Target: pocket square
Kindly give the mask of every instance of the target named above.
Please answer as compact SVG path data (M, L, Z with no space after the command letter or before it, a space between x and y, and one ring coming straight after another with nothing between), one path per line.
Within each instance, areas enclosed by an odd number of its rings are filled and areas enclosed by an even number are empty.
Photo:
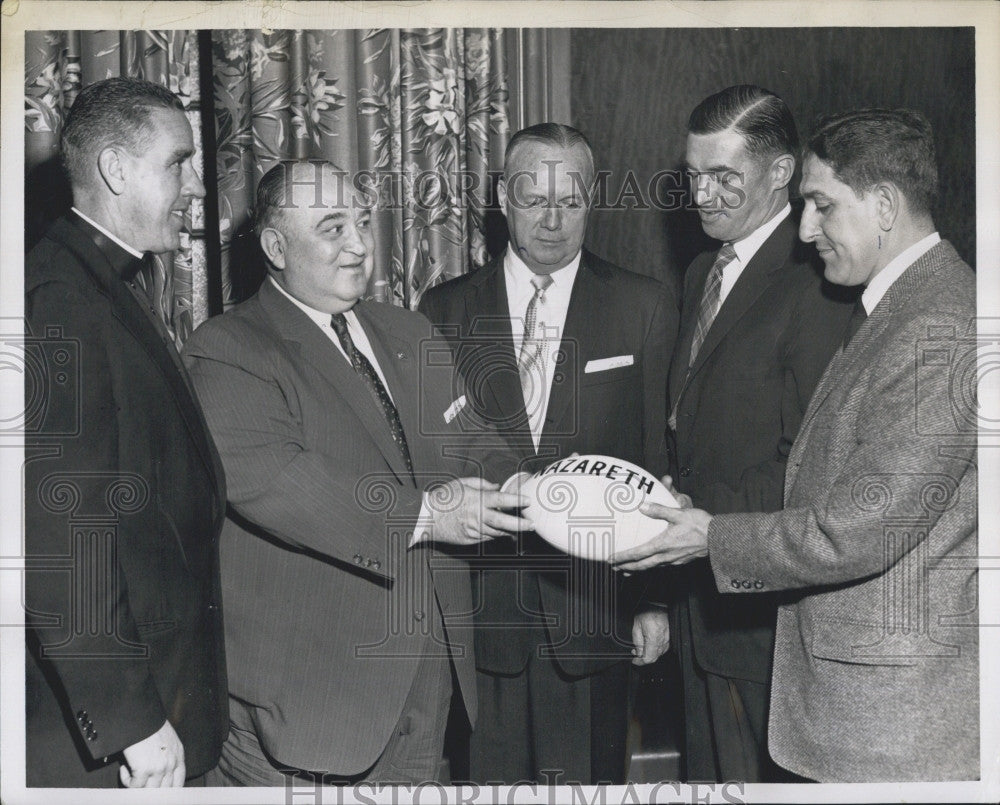
M453 402L443 414L446 424L450 424L450 423L466 405L466 396L462 395Z
M592 373L599 372L621 367L629 366L634 364L634 355L621 355L618 356L588 361L584 370L585 373Z

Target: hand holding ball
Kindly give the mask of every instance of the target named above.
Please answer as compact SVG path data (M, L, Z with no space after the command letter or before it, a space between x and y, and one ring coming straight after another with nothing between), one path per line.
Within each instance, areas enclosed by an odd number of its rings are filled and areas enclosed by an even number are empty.
M528 478L523 474L511 478L504 487L520 485L520 493L530 501L521 514L534 523L536 532L553 546L573 556L596 561L606 561L610 555L645 543L664 530L665 522L642 515L638 508L646 501L677 508L678 502L662 483L651 474L634 464L603 455L582 455L556 461Z

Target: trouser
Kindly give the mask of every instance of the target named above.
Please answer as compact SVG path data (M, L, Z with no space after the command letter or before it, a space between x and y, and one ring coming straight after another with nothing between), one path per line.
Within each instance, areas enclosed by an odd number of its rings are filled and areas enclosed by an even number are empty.
M515 676L477 672L479 715L470 742L470 778L475 783L534 781L544 784L624 784L626 772L626 742L628 723L628 664L620 661L590 676L571 677L561 672L553 661L532 656L524 670Z
M675 642L682 679L685 723L685 762L688 782L787 782L794 777L772 761L767 750L767 730L769 699L769 684L717 675L703 670L695 658L687 608L682 606L677 620L680 634L676 635Z

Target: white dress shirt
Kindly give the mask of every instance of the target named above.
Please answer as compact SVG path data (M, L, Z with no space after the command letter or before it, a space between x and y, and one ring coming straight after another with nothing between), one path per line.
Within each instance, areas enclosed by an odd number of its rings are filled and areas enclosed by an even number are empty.
M581 253L577 254L566 266L551 273L552 284L544 291L536 304L536 338L544 338L544 381L542 385L544 397L527 411L535 449L537 450L547 410L556 363L554 358L559 348L575 279L579 269ZM536 291L531 281L536 274L508 247L504 260L504 274L515 356L519 356L524 336L524 318L529 303Z
M737 256L723 270L720 292L720 307L736 283L743 271L766 240L771 236L780 223L786 219L791 213L791 204L786 204L783 209L770 219L741 240L731 243Z
M871 313L888 290L904 271L938 243L941 239L939 233L935 231L911 246L899 254L871 279L862 295L861 300L867 314Z

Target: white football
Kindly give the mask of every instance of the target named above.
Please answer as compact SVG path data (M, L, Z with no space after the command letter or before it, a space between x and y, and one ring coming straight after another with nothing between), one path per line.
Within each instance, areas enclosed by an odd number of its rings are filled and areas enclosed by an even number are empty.
M553 462L521 483L520 492L530 501L523 511L524 516L532 521L538 534L552 545L570 555L596 561L606 561L610 555L645 543L664 530L667 525L664 521L647 517L638 510L641 504L648 501L671 507L678 507L676 499L658 479L637 465L608 456L591 454L571 457Z

